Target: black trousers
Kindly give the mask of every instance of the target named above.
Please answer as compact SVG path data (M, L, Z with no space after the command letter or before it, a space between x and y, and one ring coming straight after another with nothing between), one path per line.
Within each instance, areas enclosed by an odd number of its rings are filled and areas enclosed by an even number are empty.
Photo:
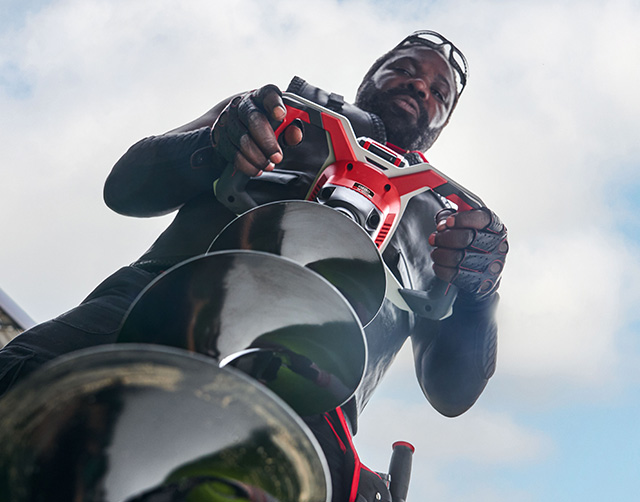
M77 307L49 321L40 324L22 333L7 344L0 352L0 396L41 366L59 356L81 349L115 342L121 324L128 309L138 294L159 274L128 266L117 271L106 279Z

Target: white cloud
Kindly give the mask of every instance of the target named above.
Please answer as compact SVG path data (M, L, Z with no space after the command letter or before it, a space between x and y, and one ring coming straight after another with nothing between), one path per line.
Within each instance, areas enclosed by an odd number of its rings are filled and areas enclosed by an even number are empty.
M431 458L432 465L461 460L477 461L482 458L482 464L495 464L502 465L527 462L543 458L553 450L550 439L539 432L519 425L507 415L488 411L480 406L459 417L452 419L441 416L426 403L408 404L403 400L388 398L373 400L366 412L366 418L361 425L360 431L368 440L368 447L378 449L384 448L396 441L405 439L403 435L410 431L412 439L406 439L427 457ZM371 438L376 438L376 444L372 444Z
M501 368L508 373L531 377L570 378L581 385L610 382L611 377L617 377L615 369L619 362L615 337L624 326L633 307L630 301L626 280L631 274L640 277L632 256L626 254L620 241L607 242L601 229L583 228L579 231L553 232L544 242L537 245L529 240L523 240L530 245L510 258L510 273L505 279L501 309L501 347L500 360Z
M506 414L489 411L479 405L460 417L449 419L439 415L427 403L412 399L384 397L377 396L369 405L360 424L360 428L355 440L361 459L369 468L386 473L391 455L391 446L395 441L404 440L413 444L416 449L413 459L411 487L409 499L420 497L432 500L490 500L489 495L496 495L499 489L488 484L470 497L461 493L460 487L450 486L445 480L451 477L449 473L457 472L459 478L473 477L480 471L485 472L494 469L522 467L546 460L554 453L555 447L551 438L541 431L519 425L515 420ZM510 492L507 497L503 492L497 500L528 500L524 494Z

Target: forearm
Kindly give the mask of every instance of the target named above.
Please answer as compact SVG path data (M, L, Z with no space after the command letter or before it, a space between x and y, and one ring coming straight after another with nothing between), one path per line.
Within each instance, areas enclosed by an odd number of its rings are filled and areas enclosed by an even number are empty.
M156 216L172 212L189 200L207 191L212 190L212 183L220 174L226 163L211 147L210 134L212 125L225 107L232 98L227 98L196 119L162 135L145 138L131 147L115 165L106 181L104 189L104 199L108 206L116 212L132 216Z
M210 146L210 127L204 127L197 130L180 133L168 133L164 135L145 138L131 147L115 165L106 181L104 189L104 198L107 205L118 213L134 216L154 216L172 212L189 200L207 191L212 191L212 183L220 174L225 164Z
M419 319L412 340L417 376L424 394L435 409L446 416L457 416L468 410L480 396L495 369L497 341L497 326L495 315L499 295L495 294L479 302L460 296L455 304L453 313L450 317L438 322Z

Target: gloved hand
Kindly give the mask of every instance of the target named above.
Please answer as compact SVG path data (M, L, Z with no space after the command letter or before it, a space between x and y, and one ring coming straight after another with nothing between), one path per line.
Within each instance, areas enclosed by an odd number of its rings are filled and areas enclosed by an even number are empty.
M451 209L443 209L436 216L436 231L429 236L429 242L435 249L430 253L434 263L433 268L436 275L442 279L455 285L462 291L472 295L478 299L485 297L495 291L498 287L509 247L507 239L507 230L496 214L487 208L460 212L456 212Z
M269 119L281 122L286 117L286 109L282 100L282 94L278 87L271 83L256 90L239 95L233 98L216 120L212 127L211 140L214 147L236 169L250 176L259 176L262 171L271 171L284 157ZM302 139L302 129L292 124L284 131L284 142L288 145L297 145Z

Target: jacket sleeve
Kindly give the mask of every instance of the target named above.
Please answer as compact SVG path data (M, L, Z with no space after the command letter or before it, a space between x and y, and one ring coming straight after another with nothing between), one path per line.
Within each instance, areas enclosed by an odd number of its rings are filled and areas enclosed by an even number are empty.
M481 302L461 294L455 302L452 315L440 321L433 321L423 318L418 318L412 338L415 366L418 380L425 395L434 408L442 414L449 417L455 417L467 411L477 400L495 370L497 351L497 326L495 314L499 296L495 293Z
M210 141L210 127L202 127L192 131L172 133L145 138L133 145L114 166L106 181L104 189L104 198L107 205L120 214L143 217L167 214L179 208L186 202L207 191L211 191L214 180L218 178L225 166L224 160L215 152Z
M210 138L212 125L233 97L223 100L199 117L160 136L151 136L143 139L131 147L114 166L106 181L104 189L104 200L109 207L120 214L139 217L158 216L175 211L188 201L204 193L212 191L213 181L218 178L227 164L213 149Z

